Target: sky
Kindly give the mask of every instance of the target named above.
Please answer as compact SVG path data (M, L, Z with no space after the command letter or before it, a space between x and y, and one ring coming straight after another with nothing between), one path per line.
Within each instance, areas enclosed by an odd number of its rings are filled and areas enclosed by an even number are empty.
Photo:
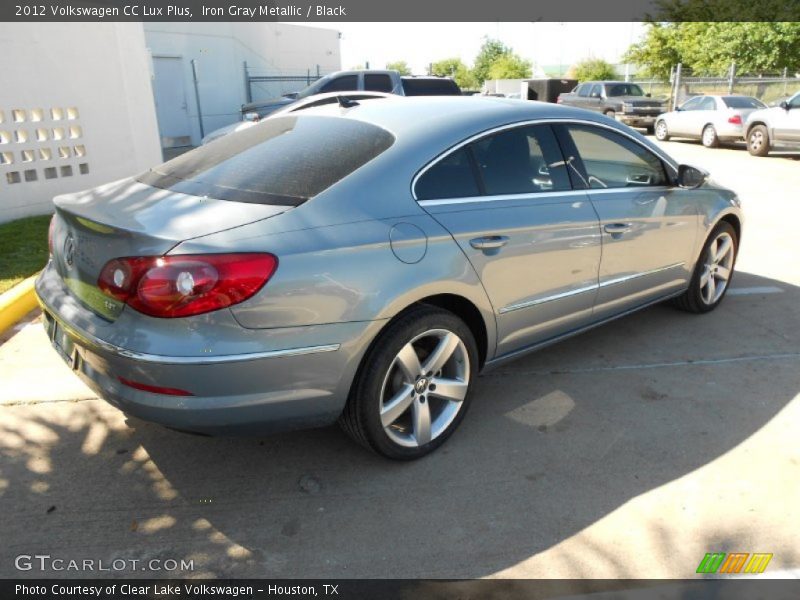
M564 69L571 64L588 57L601 58L613 63L621 63L621 56L631 43L637 41L645 30L641 23L522 22L502 23L339 23L316 23L312 25L338 30L342 33L341 44L342 69L347 69L368 64L372 68L383 68L388 61L404 60L411 66L413 74L426 74L428 63L458 55L466 64L471 65L485 36L499 39L523 57L541 66L564 65ZM296 23L306 26L310 23Z

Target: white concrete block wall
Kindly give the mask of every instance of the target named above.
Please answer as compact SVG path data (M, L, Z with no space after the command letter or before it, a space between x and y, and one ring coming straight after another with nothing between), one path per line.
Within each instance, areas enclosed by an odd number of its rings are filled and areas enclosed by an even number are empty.
M323 74L341 69L339 32L331 29L290 25L279 23L144 23L147 46L152 57L181 58L184 88L193 145L199 144L201 138L191 65L193 58L198 63L198 88L203 117L204 130L206 134L240 119L240 106L247 101L243 65L247 61L250 73L255 75L304 74L309 68L314 72L318 64Z
M162 161L143 29L140 23L2 23L0 29L0 222L35 214L52 212L52 198L61 193L76 191L142 172Z

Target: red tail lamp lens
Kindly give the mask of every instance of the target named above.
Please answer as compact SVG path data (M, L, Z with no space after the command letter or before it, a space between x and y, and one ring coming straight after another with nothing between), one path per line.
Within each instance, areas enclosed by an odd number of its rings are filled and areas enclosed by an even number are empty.
M734 115L728 118L728 123L735 124L742 124L742 117L739 115Z
M277 269L278 261L274 255L266 253L242 254L182 255L158 257L130 257L111 260L103 267L97 284L104 293L131 306L138 311L151 316L166 318L184 317L205 313L237 304L251 297L265 285Z
M179 396L193 396L194 394L181 389L157 386L129 380L120 376L118 379L122 384L137 390L166 395Z

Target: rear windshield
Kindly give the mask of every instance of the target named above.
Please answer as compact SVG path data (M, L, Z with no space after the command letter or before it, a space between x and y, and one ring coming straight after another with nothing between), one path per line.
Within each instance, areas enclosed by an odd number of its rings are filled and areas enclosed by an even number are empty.
M442 78L402 78L402 84L405 96L442 95L461 95L460 89L453 80Z
M177 192L223 200L249 203L296 206L328 188L389 148L394 142L393 135L378 126L351 119L305 115L267 119L248 129L227 135L154 168L138 178L141 183Z
M727 97L722 97L723 101L728 108L738 109L759 108L764 108L765 106L762 102L755 98L751 97L742 97L731 96Z

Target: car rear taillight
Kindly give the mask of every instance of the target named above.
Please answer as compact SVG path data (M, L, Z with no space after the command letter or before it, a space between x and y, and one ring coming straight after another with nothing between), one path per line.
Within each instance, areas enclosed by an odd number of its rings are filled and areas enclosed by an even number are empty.
M732 116L727 119L728 123L733 124L741 125L742 123L742 116L737 114Z
M48 241L49 253L52 257L53 254L54 242L53 238L56 218L54 214L49 223L48 236Z
M97 285L105 294L127 304L138 311L151 316L163 318L185 317L213 311L239 303L253 296L264 286L278 268L278 258L267 253L180 255L156 257L128 257L111 260L102 268Z
M561 104L563 102L561 96L559 95L556 100L557 105L558 104Z

